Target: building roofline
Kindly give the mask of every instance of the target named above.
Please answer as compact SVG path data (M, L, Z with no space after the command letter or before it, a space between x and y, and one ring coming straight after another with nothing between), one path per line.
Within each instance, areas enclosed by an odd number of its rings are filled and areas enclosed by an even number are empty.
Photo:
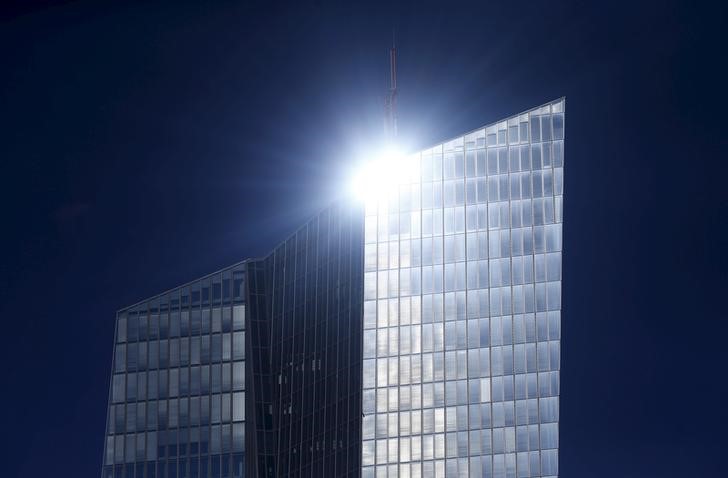
M490 127L514 117L529 113L547 106L549 106L560 101L564 101L565 106L565 102L566 96L562 96L535 107L530 108L521 112L512 114L505 117L480 126L459 135L445 139L446 140L439 141L426 147L421 148L409 154L418 154L444 144L448 143L462 137L470 135L480 130Z
M160 293L147 297L127 306L117 309L116 314L121 313L155 299L163 296L171 292L193 284L194 283L221 273L227 270L244 264L251 261L256 260L256 258L247 258L243 260L217 270L186 282L180 285L167 289Z
M268 253L261 257L256 257L248 258L199 277L177 286L167 289L160 293L153 295L117 310L116 313L120 313L165 295L173 291L193 284L232 268L254 261L265 259L279 247L295 236L311 222L312 220L341 202L342 198L337 198L332 201L326 206L320 209L284 238L276 243ZM562 96L542 104L483 125L461 134L435 143L427 147L418 149L419 150L408 154L418 154L462 137L467 136L478 131L500 123L514 117L529 113L545 106L549 106L560 101L565 101L566 97Z
M190 285L240 265L255 261L263 260L270 256L276 249L298 234L303 229L314 219L341 202L341 198L330 201L326 206L322 207L315 213L309 216L301 225L297 227L274 245L269 252L262 256L256 257L250 257L186 282L180 285L172 287L160 293L147 297L127 306L117 309L117 314L142 304L160 297L173 291Z

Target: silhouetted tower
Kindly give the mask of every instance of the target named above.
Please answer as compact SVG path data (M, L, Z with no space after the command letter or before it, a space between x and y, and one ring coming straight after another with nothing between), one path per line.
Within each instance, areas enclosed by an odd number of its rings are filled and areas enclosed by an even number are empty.
M393 44L390 50L390 87L388 96L385 99L385 131L388 141L393 142L396 140L398 131L397 130L397 92L396 57L396 47L393 40Z

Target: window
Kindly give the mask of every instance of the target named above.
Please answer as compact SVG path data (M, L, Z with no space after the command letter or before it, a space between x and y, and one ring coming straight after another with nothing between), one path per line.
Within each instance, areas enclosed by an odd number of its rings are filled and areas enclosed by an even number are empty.
M112 393L114 403L119 403L125 401L126 392L125 387L125 376L122 374L115 374L113 378Z
M237 392L233 394L233 421L243 421L245 418L245 392Z
M240 332L235 332L233 335L233 357L235 360L244 359L245 357L245 332L244 331Z

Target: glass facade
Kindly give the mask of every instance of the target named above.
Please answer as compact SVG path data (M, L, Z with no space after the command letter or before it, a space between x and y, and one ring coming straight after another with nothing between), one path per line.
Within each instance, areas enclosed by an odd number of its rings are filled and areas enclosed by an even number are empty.
M364 212L361 205L336 204L317 215L263 259L250 260L118 312L102 478L223 478L297 476L360 476L361 397L361 355Z
M264 258L249 260L117 312L102 478L225 478L294 476L389 477L558 477L558 440L564 132L563 98L410 156L395 187L363 205L342 201L318 214Z
M316 216L264 259L249 263L250 291L256 297L250 299L251 334L253 338L252 377L256 394L254 398L257 467L250 475L271 477L286 476L318 477L325 476L360 476L361 333L363 240L363 211L361 207L337 204Z
M246 374L245 264L241 263L118 312L117 317L102 478L172 478L243 477L245 466Z
M363 356L362 476L367 477L554 477L558 475L558 413L560 342L562 213L564 137L564 102L563 98L418 153L409 159L409 174L385 197L375 198L366 205Z

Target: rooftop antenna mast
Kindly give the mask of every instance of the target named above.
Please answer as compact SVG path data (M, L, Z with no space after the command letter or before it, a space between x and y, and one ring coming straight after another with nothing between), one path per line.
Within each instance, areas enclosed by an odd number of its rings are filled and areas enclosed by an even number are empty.
M390 84L389 93L385 100L385 131L388 141L393 142L396 140L398 131L397 124L397 82L396 59L396 49L394 31L393 32L393 39L392 46L390 50Z

